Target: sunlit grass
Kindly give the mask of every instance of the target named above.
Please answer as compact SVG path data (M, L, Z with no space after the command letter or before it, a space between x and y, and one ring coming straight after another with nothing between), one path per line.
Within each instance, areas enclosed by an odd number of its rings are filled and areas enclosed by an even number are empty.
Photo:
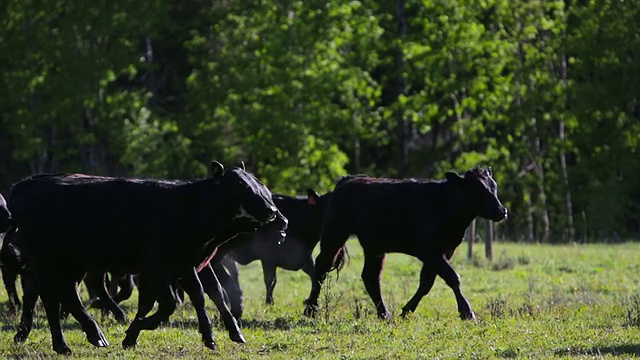
M454 295L442 280L438 279L431 293L423 299L415 314L404 320L399 317L401 308L417 288L421 262L410 257L396 254L388 256L382 281L383 295L394 316L391 321L379 321L360 279L363 257L357 241L349 241L351 259L337 280L334 273L320 297L320 310L315 320L302 317L302 302L308 294L311 282L304 273L278 270L278 284L274 292L275 306L264 306L264 288L260 264L256 262L239 270L246 301L243 331L248 343L240 346L231 342L219 321L212 302L208 302L210 313L215 319L215 336L220 349L213 353L201 345L193 309L188 302L176 311L168 324L154 331L142 331L137 349L124 351L120 344L126 327L94 310L90 310L101 325L112 345L104 350L89 345L74 319L65 321L65 336L76 358L197 358L205 356L234 359L255 358L324 358L328 359L451 358L590 358L640 356L640 303L639 276L640 244L551 246L498 243L494 245L494 262L483 260L484 248L476 246L474 260L466 260L464 244L452 261L461 276L462 288L478 317L478 323L459 321ZM54 356L44 312L39 305L35 328L25 345L13 345L13 338L17 319L6 315L6 307L0 308L0 357L42 358ZM131 320L136 309L135 295L124 304ZM0 302L6 302L6 294L3 288L0 292Z

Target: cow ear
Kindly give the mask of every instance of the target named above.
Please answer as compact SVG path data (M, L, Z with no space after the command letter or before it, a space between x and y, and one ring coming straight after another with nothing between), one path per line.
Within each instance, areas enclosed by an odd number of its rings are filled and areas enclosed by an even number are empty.
M246 169L244 161L240 161L238 167L244 171L246 171Z
M223 176L225 171L224 167L221 163L216 161L212 161L211 164L211 173L212 177L216 177Z
M492 177L492 170L491 166L488 166L486 170L487 174Z
M446 180L453 183L459 183L463 178L458 174L454 171L447 171L445 175Z
M307 199L308 204L312 205L316 205L318 202L320 197L318 193L314 190L310 188L307 190L308 201Z

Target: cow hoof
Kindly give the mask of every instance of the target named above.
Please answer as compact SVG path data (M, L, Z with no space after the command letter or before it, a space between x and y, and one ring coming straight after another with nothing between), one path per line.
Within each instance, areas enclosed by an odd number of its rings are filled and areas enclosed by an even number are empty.
M115 316L116 321L120 324L124 324L123 325L127 323L127 319L125 314L123 313L116 313Z
M305 305L304 312L304 316L310 317L314 318L318 310L318 305L316 304L312 304L307 300L306 299L304 303Z
M107 339L106 339L103 334L101 337L99 337L91 339L88 338L88 341L93 345L97 347L105 347L109 346L109 343Z
M122 342L122 345L124 349L131 349L136 347L137 345L137 341L136 339L132 339L127 336Z
M217 346L215 342L216 341L210 340L212 341L205 341L204 344L205 347L212 350L217 350Z
M475 322L477 322L477 319L473 311L469 311L471 312L460 313L460 318L463 320L471 320Z
M387 320L391 319L391 314L387 312L383 313L378 313L378 318L381 320Z
M64 355L68 356L72 354L72 352L70 348L66 344L62 344L60 345L55 346L54 344L53 349L57 354Z
M413 311L411 311L407 309L403 309L400 316L404 319L407 319L408 317Z
M237 343L246 344L246 341L244 337L241 333L229 333L229 336L230 340Z
M28 336L28 332L25 332L20 330L20 331L17 332L14 337L14 342L17 343L23 343L27 340Z

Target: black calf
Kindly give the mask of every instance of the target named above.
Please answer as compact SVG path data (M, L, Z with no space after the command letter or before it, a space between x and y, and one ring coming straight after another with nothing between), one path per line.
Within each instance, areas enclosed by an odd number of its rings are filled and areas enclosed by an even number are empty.
M380 288L380 277L386 252L394 252L406 254L419 258L423 263L418 291L403 308L403 316L415 310L419 302L430 290L437 276L441 277L453 291L457 301L459 314L462 319L474 319L475 315L466 299L461 292L459 276L449 262L457 246L461 243L465 230L473 219L477 216L500 222L507 218L507 210L498 199L497 188L490 169L473 168L461 176L454 172L447 172L445 181L379 179L360 176L346 178L335 189L326 209L320 243L321 251L316 260L313 285L309 297L305 302L305 315L315 315L319 293L327 274L343 254L344 245L350 235L356 234L364 251L365 261L361 276L366 289L376 308L379 318L386 318L390 316L382 298Z

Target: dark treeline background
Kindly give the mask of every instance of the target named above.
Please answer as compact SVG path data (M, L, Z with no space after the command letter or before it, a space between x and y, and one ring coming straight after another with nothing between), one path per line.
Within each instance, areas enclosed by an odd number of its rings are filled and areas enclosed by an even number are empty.
M203 176L212 158L230 165L241 160L276 192L297 193L310 186L322 192L330 189L335 178L348 172L394 177L441 177L449 168L462 172L477 164L492 166L503 200L510 210L510 219L499 227L499 236L514 240L557 242L630 239L640 231L640 118L640 17L637 2L616 0L464 0L326 1L168 0L136 1L4 0L0 4L0 191L6 195L11 183L31 173L67 171L109 175L171 178Z

